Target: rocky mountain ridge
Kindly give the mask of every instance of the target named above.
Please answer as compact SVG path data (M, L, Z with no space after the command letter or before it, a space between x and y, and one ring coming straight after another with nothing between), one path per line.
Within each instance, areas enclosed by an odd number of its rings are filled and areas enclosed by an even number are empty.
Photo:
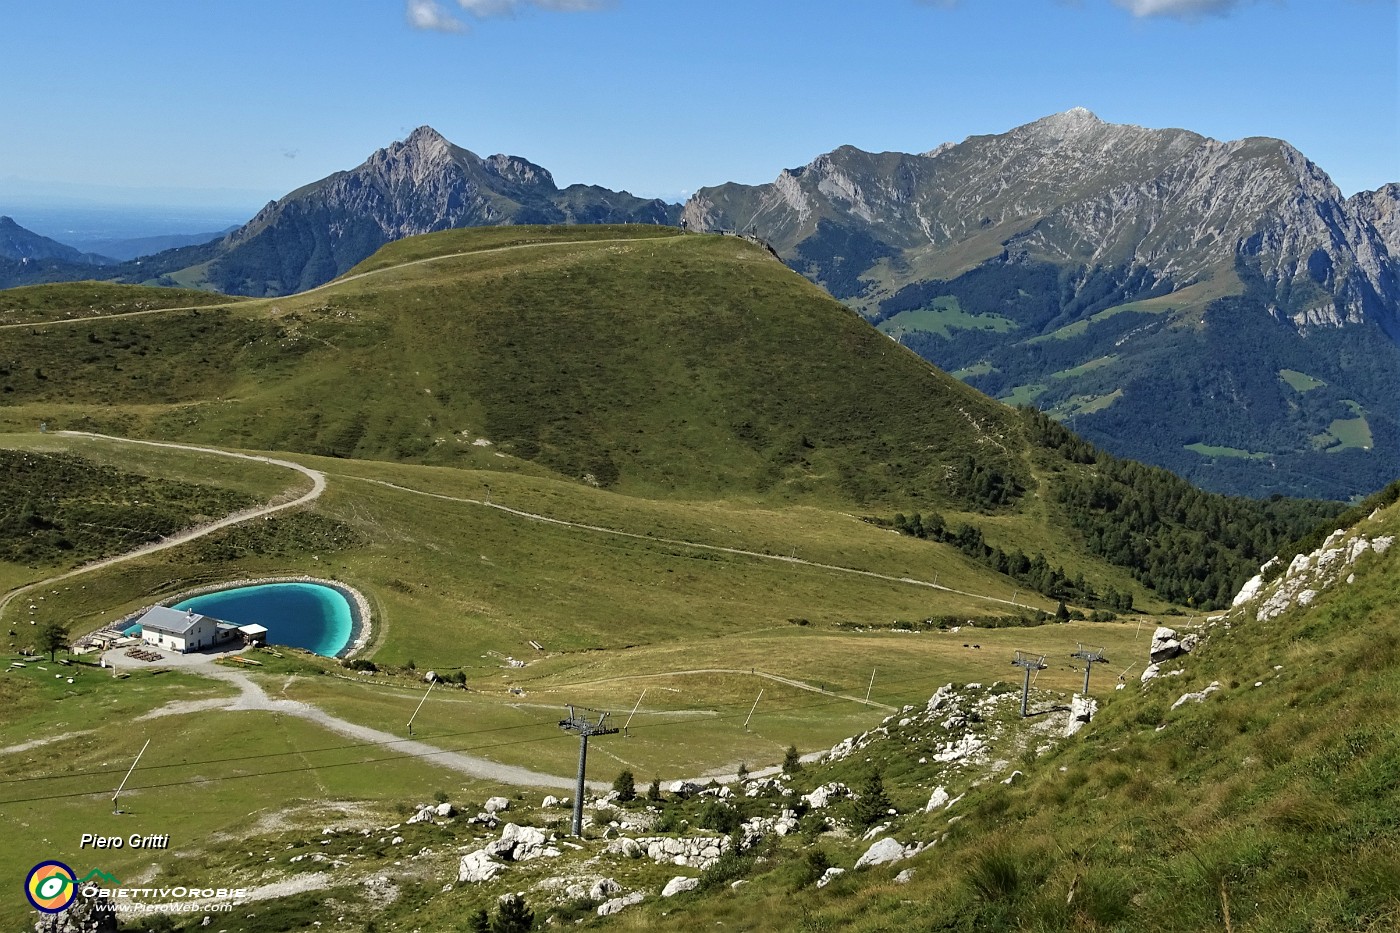
M355 169L339 172L268 204L246 225L218 243L207 273L207 283L229 293L254 295L290 293L319 285L348 270L386 243L414 235L461 227L527 224L610 223L673 224L679 211L675 206L593 186L575 185L559 190L548 170L520 157L498 154L484 158L451 143L431 127L421 126L404 140L377 151Z
M1222 142L1190 132L1105 123L1078 107L998 135L976 136L920 154L868 153L846 146L820 156L802 168L785 170L768 186L727 185L701 189L686 203L683 216L692 229L753 229L822 282L827 271L808 244L824 223L869 235L876 259L896 259L842 296L865 308L903 281L918 280L925 271L953 273L998 256L1092 267L1126 265L1130 273L1145 272L1145 291L1165 282L1175 290L1232 273L1237 260L1252 266L1281 296L1299 326L1356 322L1369 314L1396 315L1400 186L1390 185L1345 199L1324 172L1288 143L1264 137ZM1301 301L1288 296L1299 289L1308 293Z
M917 154L837 149L759 186L727 185L699 190L686 205L682 217L693 230L743 230L768 240L787 263L865 315L888 335L984 391L1012 404L1035 404L1115 454L1166 466L1215 491L1265 496L1276 492L1343 498L1373 490L1400 473L1400 428L1391 403L1400 375L1400 184L1344 198L1327 174L1285 141L1260 137L1224 142L1187 131L1111 124L1078 107L996 135L976 136Z

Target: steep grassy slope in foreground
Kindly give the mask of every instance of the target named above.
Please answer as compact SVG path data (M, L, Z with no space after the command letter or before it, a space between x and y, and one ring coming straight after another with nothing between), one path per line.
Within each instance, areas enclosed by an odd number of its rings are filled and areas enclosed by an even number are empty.
M807 881L797 868L755 867L751 885L681 905L656 906L619 927L633 929L702 929L722 920L727 929L1046 931L1390 931L1400 926L1400 734L1393 714L1400 697L1400 617L1392 597L1400 580L1400 507L1391 506L1295 565L1251 601L1207 629L1207 641L1192 656L1162 665L1165 675L1111 694L1092 724L1057 750L989 770L984 783L950 808L901 817L891 831L902 841L938 842L935 847L895 865L847 873L828 887L793 896ZM907 769L908 748L893 741L864 750L879 767ZM825 847L833 864L845 867L867 844ZM1008 787L999 782L1014 765L1027 773ZM834 773L817 769L806 780L818 785ZM895 884L895 874L912 868L908 884ZM788 865L803 857L800 847L787 854Z

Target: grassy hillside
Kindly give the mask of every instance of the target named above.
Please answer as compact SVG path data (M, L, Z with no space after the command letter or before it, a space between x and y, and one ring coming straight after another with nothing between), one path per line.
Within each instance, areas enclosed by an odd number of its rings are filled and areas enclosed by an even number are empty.
M1164 473L1110 460L1043 418L1001 407L922 362L738 238L640 234L632 228L460 231L396 244L343 281L294 298L0 330L6 372L2 423L51 431L0 435L0 455L34 467L15 488L123 503L163 488L175 517L303 494L309 478L284 466L54 432L69 426L273 451L324 475L325 492L312 503L124 562L52 580L64 562L0 563L0 586L36 596L0 609L21 644L48 621L87 631L159 599L215 582L301 575L335 578L363 593L371 608L373 677L293 654L261 655L237 693L297 701L383 738L351 741L285 709L216 709L233 685L171 674L111 680L99 669L23 664L0 679L0 818L16 839L0 867L19 874L41 858L74 856L70 836L107 827L112 778L151 736L153 759L136 772L130 826L159 833L169 808L200 811L176 851L100 865L120 876L167 879L178 871L299 887L228 920L229 929L448 929L501 892L454 882L458 856L488 838L480 825L401 826L411 807L444 792L471 813L498 787L397 746L429 670L465 677L469 690L435 690L418 714L414 735L439 750L569 776L578 745L557 726L566 703L610 711L629 733L593 743L590 778L605 781L625 767L643 784L779 764L789 746L810 753L859 733L871 740L860 755L798 777L799 790L835 779L856 787L881 765L902 841L940 842L915 860L912 886L894 888L890 869L849 873L829 888L811 887L818 856L848 869L863 849L848 801L823 819L799 811L801 829L709 874L704 893L644 906L608 923L635 928L961 928L1134 929L1181 898L1179 930L1206 928L1227 897L1238 929L1271 929L1237 902L1250 897L1347 929L1338 916L1379 923L1378 897L1393 897L1390 808L1358 802L1392 777L1384 703L1357 700L1339 669L1383 698L1393 693L1383 594L1399 550L1357 562L1357 583L1267 627L1231 620L1185 666L1140 695L1134 679L1164 604L1143 583L1204 570L1212 594L1314 513L1308 506L1231 502L1198 493ZM1057 603L994 559L1043 553L1062 579L1134 596L1135 612L1111 621L1036 625ZM942 765L941 735L914 713L946 682L984 684L968 736L990 738L984 771ZM1082 679L1069 656L1079 644L1102 646L1112 663L1094 670L1103 711L1085 736L1057 748L1047 730ZM571 851L506 876L560 922L600 923L590 902L535 886L581 865ZM732 820L711 803L669 798L626 817L682 830ZM986 550L896 532L897 510L974 528ZM1036 733L1014 716L1016 650L1048 657L1035 681ZM1320 824L1295 802L1318 779L1354 794ZM636 887L660 890L675 866L588 862ZM563 816L508 788L519 821L561 832ZM921 814L933 781L970 794L949 814ZM777 791L739 803L745 817L803 808ZM1171 698L1214 680L1233 685L1200 706L1169 710ZM578 859L605 858L596 827ZM175 700L194 700L153 721L137 717ZM1267 886L1303 876L1302 895ZM1013 767L1027 772L1023 783L995 784ZM1314 886L1306 866L1336 863ZM1293 725L1294 706L1319 716Z
M1107 587L1091 538L1041 499L1056 500L1063 459L1045 453L1044 432L891 342L758 247L737 237L681 235L668 228L574 226L456 230L392 243L338 282L295 297L68 324L0 329L0 423L31 429L36 423L336 457L534 472L651 499L715 499L834 506L890 519L896 511L977 514L994 549L1055 553L1070 580L1083 572L1099 594ZM1211 582L1198 566L1184 586L1173 579L1169 597L1207 605L1243 581L1237 566ZM1048 595L1091 601L1087 589L1041 588ZM1273 528L1278 517L1256 508L1252 519ZM1143 578L1149 587L1170 575L1159 567ZM51 304L74 300L64 291Z
M63 426L90 424L140 433L347 457L457 463L478 438L577 481L655 495L754 495L850 502L925 499L951 504L975 502L971 478L946 469L957 455L1024 485L1030 480L1013 444L1006 443L1009 413L901 350L752 244L721 237L642 236L628 227L447 232L392 246L369 266L381 271L302 296L71 328L8 332L0 340L0 357L9 359L4 392L12 419L48 416ZM425 251L444 258L394 269L381 264L422 259Z
M82 282L13 288L0 291L0 326L67 321L103 316L130 314L159 309L230 304L241 299L204 291L116 284L105 282Z
M873 931L899 928L948 930L1381 931L1400 925L1400 796L1400 736L1391 713L1400 691L1400 620L1390 596L1400 579L1400 549L1381 555L1368 550L1349 568L1333 567L1320 597L1267 622L1257 620L1257 601L1207 629L1207 641L1194 655L1162 666L1183 673L1099 696L1103 709L1077 737L1043 754L998 763L950 793L968 795L949 810L922 814L921 800L891 792L908 812L889 830L902 841L937 841L936 848L894 866L849 873L822 891L799 871L807 845L785 845L748 876L752 883L733 893L645 909L619 928L698 929L722 920L727 928ZM874 766L902 774L900 788L919 782L920 770L908 767L910 735L901 731L897 739L865 749ZM1400 511L1392 506L1351 534L1380 544L1400 533ZM818 844L831 864L846 867L866 847L832 836ZM802 786L855 777L870 765L840 765L805 773ZM1014 767L1026 773L1008 787L1000 780ZM1203 702L1178 699L1216 685ZM912 869L912 881L896 885L895 873ZM793 910L794 889L802 889L800 910Z

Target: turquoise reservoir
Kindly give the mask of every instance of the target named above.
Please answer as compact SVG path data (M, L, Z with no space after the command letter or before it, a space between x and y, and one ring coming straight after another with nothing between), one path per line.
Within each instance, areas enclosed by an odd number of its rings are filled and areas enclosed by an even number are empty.
M353 610L347 598L335 588L313 583L292 582L256 585L208 593L181 601L172 608L179 610L192 609L198 613L239 625L258 624L268 628L268 643L304 648L322 656L333 657L343 651L350 641L353 630Z

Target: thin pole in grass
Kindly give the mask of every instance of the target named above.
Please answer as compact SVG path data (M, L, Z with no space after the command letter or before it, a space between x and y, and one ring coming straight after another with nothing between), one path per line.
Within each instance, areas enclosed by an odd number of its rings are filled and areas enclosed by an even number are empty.
M749 723L764 692L764 688L761 689L744 724L744 731L749 732Z
M423 697L408 722L407 727L408 735L412 737L412 725L414 720L431 692L437 681L435 677L429 681L429 686Z
M633 717L637 711L649 688L644 688L640 696L623 727L623 732L624 738L630 737L627 730Z
M115 814L122 812L117 808L118 798L120 794L150 743L148 738L114 794L112 800Z

